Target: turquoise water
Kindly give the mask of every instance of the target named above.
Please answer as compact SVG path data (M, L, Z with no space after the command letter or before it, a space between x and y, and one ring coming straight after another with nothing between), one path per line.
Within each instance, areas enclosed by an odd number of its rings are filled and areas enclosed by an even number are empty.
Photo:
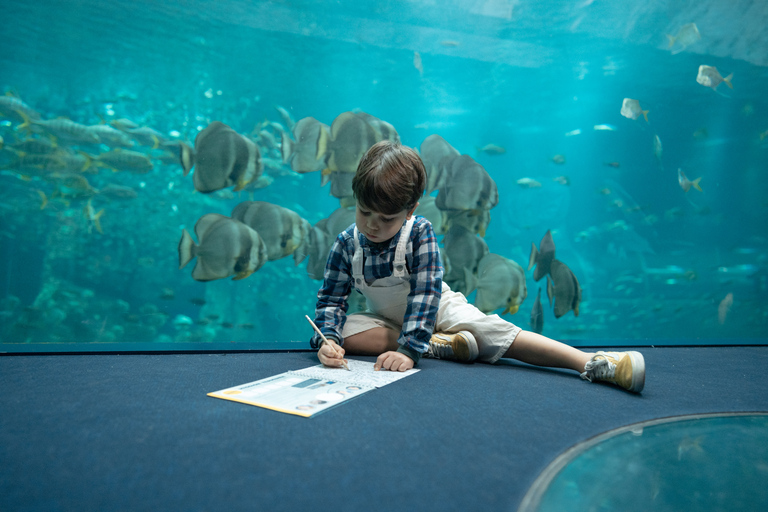
M42 2L4 6L0 85L48 120L63 116L86 126L125 118L172 139L193 143L198 132L217 119L248 136L264 119L286 126L275 106L284 107L295 121L310 116L329 126L340 113L358 109L394 125L403 143L418 148L427 136L437 134L484 167L500 193L484 238L489 250L527 268L530 250L550 230L560 259L573 271L583 291L578 316L572 311L556 320L546 300L546 282L525 271L527 295L518 312L504 317L526 329L539 286L544 302L544 334L576 345L765 343L768 317L768 178L767 40L763 30L768 14L760 2L742 2L737 8L713 2L627 2L620 6L598 1L376 2ZM307 275L306 260L296 266L292 257L270 261L247 279L198 282L191 278L192 264L179 270L178 243L207 212L228 215L242 200L266 201L292 210L313 226L340 207L317 173L296 174L280 162L279 148L258 140L271 183L250 193L223 189L211 194L198 193L177 162L161 162L146 144L131 148L151 156L154 169L144 174L100 168L82 175L98 193L60 198L62 181L18 169L17 154L7 148L35 136L19 128L22 120L6 112L0 126L5 148L0 155L0 331L5 348L65 343L123 343L154 347L298 342L304 348L311 333L302 316L313 312L318 282ZM714 91L695 82L701 64L714 66L725 76L732 73L733 90L723 83ZM666 35L695 21L702 40L668 49ZM623 98L636 98L649 117L632 120L620 114ZM102 192L110 184L132 188L137 197L120 199ZM684 191L678 182L678 168L703 188ZM110 148L72 144L68 149L99 156ZM477 150L489 143L505 148L502 155ZM654 155L654 136L663 143L660 158ZM99 233L91 219L102 209ZM522 187L524 177L542 186Z

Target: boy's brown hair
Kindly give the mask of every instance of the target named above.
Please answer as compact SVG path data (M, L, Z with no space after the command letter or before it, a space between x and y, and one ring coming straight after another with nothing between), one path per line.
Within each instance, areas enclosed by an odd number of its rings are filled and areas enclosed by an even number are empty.
M424 165L418 153L411 148L388 140L384 140L373 145L365 154L358 165L352 184L354 195L359 204L376 212L386 214L397 214L404 210L410 210L416 205L424 192L426 181L426 173Z

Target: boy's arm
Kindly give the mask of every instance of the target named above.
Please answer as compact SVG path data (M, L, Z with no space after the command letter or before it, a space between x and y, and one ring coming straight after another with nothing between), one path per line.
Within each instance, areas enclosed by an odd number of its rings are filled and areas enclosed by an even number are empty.
M410 271L411 275L411 289L403 325L398 342L400 346L398 352L405 354L417 363L422 355L427 352L429 341L434 330L441 295L443 271L436 237L430 223L426 220L419 230L418 237L413 239L412 267Z
M351 262L342 233L336 239L330 251L325 270L323 284L318 292L318 299L316 305L315 323L326 337L333 340L340 345L343 341L341 334L343 326L346 320L346 312L348 308L347 298L351 290ZM318 349L322 340L316 332L310 340L311 347Z

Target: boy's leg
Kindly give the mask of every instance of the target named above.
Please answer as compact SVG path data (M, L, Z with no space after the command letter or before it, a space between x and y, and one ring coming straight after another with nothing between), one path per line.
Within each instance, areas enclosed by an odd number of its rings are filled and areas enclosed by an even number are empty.
M586 363L591 359L594 354L584 352L571 346L529 331L521 330L503 357L515 359L530 364L540 366L572 369L580 373L584 372Z
M375 327L368 330L352 335L345 337L343 345L346 354L369 356L377 356L388 351L396 351L400 345L397 342L400 333L386 327Z

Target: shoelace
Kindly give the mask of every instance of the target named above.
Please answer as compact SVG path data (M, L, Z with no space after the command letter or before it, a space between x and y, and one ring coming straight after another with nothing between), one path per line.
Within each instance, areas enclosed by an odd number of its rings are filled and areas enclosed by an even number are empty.
M432 356L439 359L448 356L453 356L453 348L450 341L446 341L439 338L436 339L440 341L436 341L433 339L430 345Z
M603 358L599 359L594 359L588 362L585 366L585 372L581 374L581 377L591 382L593 379L613 381L615 374L616 364L610 361L607 355L599 354Z

